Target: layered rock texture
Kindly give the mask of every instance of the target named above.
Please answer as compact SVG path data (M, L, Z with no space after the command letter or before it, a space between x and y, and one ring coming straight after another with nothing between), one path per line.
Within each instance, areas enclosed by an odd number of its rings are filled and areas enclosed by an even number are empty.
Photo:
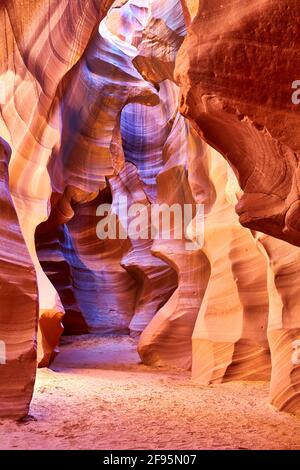
M175 76L182 89L181 112L193 121L201 136L211 145L224 155L234 169L244 193L237 207L241 223L249 228L262 231L300 246L299 217L299 177L298 172L299 146L299 108L292 103L292 87L299 64L298 52L300 36L298 17L298 1L248 0L204 0L199 6L177 58ZM184 1L187 6L194 2Z
M291 412L299 412L300 379L299 372L299 346L300 328L298 306L299 287L298 280L300 261L300 253L298 248L282 241L263 234L257 234L258 246L266 257L268 262L268 274L267 279L270 305L269 309L268 336L272 359L272 368L270 398L272 404L277 408Z
M267 284L267 269L265 260L256 245L250 231L239 224L234 208L238 186L234 175L224 159L212 149L209 159L209 177L215 188L217 196L213 206L205 218L205 233L203 251L209 261L211 271L209 281L193 333L193 378L204 384L233 380L263 380L269 378L270 368L270 358L267 334L269 303Z
M36 275L33 264L23 238L17 216L9 190L8 183L8 164L10 156L10 149L7 143L0 139L0 179L1 195L0 202L1 210L0 233L1 241L0 245L1 253L0 296L1 314L0 331L1 343L0 366L0 416L7 416L20 417L27 414L33 391L36 367L36 349L35 338L38 314L38 305Z
M0 224L0 416L21 417L27 415L33 390L36 366L48 367L59 352L60 334L131 334L144 364L189 369L194 382L204 385L233 380L270 380L270 402L280 410L300 413L300 318L298 310L299 248L300 244L298 171L299 141L299 107L292 102L292 85L297 78L299 31L296 0L249 0L86 0L70 1L5 0L0 7L0 173L2 218Z

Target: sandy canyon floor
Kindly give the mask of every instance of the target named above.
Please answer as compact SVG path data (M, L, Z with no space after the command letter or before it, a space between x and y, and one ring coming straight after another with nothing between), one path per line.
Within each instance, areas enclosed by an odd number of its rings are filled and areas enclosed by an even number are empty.
M140 364L134 341L127 337L103 337L87 335L80 337L64 337L61 352L50 370L39 370L31 412L35 420L19 423L8 421L0 421L0 449L174 449L300 449L300 418L276 411L267 404L268 383L229 383L215 386L205 387L192 383L188 373L177 370L169 370L150 368Z

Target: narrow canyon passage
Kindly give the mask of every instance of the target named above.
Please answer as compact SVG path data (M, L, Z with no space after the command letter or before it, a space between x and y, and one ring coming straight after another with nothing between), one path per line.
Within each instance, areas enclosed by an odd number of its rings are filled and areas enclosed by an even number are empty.
M4 422L0 425L0 449L68 449L72 448L83 449L201 449L300 449L300 421L292 415L274 410L267 403L269 384L264 382L234 382L210 386L200 386L190 381L190 373L176 369L169 370L141 365L134 340L126 336L107 336L86 335L75 337L63 337L61 352L50 369L39 369L30 414L36 419L22 423Z
M299 0L0 0L0 450L105 450L108 454L115 450L177 451L212 450L300 450L300 75L300 39ZM101 451L95 457L100 464Z

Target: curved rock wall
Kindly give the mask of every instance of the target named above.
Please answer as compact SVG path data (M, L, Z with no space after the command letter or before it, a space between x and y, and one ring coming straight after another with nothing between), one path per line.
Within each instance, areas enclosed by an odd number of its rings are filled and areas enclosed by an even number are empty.
M144 363L158 365L169 364L188 369L192 366L192 345L191 338L201 303L208 281L210 270L208 262L205 256L197 245L194 246L186 235L186 227L184 217L177 226L175 220L171 222L171 239L165 239L162 225L157 239L153 242L152 253L166 262L178 273L178 286L170 299L159 311L142 333L139 343L138 350ZM196 204L186 170L189 152L195 152L194 158L197 157L201 163L203 150L201 142L189 148L189 127L183 118L177 114L174 121L173 126L164 148L164 158L165 164L157 177L158 203L163 205L162 214L166 217L170 207L176 205L182 208L188 204L193 210ZM177 229L184 235L177 240L176 234ZM192 219L188 219L188 224Z
M40 313L39 334L39 364L48 365L54 357L62 328L61 321L64 314L64 308L57 292L42 268L36 252L35 241L35 229L49 216L49 203L52 186L47 168L53 149L60 144L60 107L58 90L65 74L75 65L82 55L97 25L106 13L112 2L106 1L80 1L75 4L66 1L55 1L50 4L39 1L3 1L0 12L1 25L0 38L0 83L2 94L0 124L0 135L5 136L12 148L12 156L9 168L9 179L10 191L17 213L23 235L37 274Z
M36 276L33 264L26 247L20 228L16 212L9 192L8 181L8 165L10 154L10 149L7 143L0 138L0 207L1 211L0 230L0 248L1 252L0 259L0 374L0 417L12 416L20 419L27 414L33 391L36 367L36 330L38 315L38 299L36 283Z
M299 67L299 48L300 32L298 20L298 4L296 0L269 1L251 0L202 0L177 57L175 76L181 87L181 112L193 121L201 136L227 159L234 169L244 193L237 207L240 222L247 227L261 231L299 246L300 242L298 217L299 213L299 178L298 164L300 144L299 135L299 107L292 103L292 84L297 78L295 74Z
M267 287L267 262L259 251L249 230L242 227L234 210L235 199L235 190L239 188L227 163L218 153L211 149L209 167L209 178L215 188L217 197L210 211L206 214L203 251L209 261L211 273L193 334L193 378L204 384L233 380L269 380L271 363L267 338L267 328L269 309L269 299Z
M257 243L268 262L268 287L270 306L268 328L268 336L272 359L272 367L270 397L271 403L278 409L289 412L299 412L299 401L300 383L299 366L300 322L298 305L299 285L300 252L299 248L282 241L263 234L257 234Z

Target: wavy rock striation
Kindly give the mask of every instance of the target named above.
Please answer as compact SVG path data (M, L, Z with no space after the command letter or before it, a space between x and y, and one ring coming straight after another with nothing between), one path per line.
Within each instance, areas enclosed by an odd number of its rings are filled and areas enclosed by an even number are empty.
M201 136L227 159L234 170L244 193L237 206L240 221L244 226L261 231L300 246L299 211L299 174L298 163L300 146L299 129L299 108L292 103L292 84L297 78L294 71L300 67L298 53L300 37L298 18L298 1L283 0L276 2L272 0L204 0L200 6L177 57L175 76L182 92L181 110L184 115L193 121Z
M266 261L257 248L250 231L240 225L234 207L236 201L235 192L239 190L235 177L225 160L212 149L209 155L209 179L214 186L217 196L215 202L205 217L203 252L209 261L211 273L208 284L193 333L193 365L192 372L193 378L204 384L235 380L269 380L271 366L267 333L269 306L269 299L267 287L267 266Z
M88 44L96 26L106 13L112 2L93 0L73 2L55 0L51 3L36 1L7 1L2 2L0 10L0 23L6 26L0 30L0 76L1 98L0 135L4 135L12 148L12 156L9 168L10 180L10 190L25 241L36 271L38 284L40 312L39 333L39 365L48 365L54 357L62 329L61 320L65 312L59 295L41 267L36 251L35 242L35 229L49 216L49 202L52 188L47 167L54 148L60 145L60 96L63 78L67 73L79 60Z
M270 307L268 326L268 336L272 360L272 368L270 394L270 402L280 410L299 414L300 392L300 371L299 367L300 359L299 349L300 341L300 321L298 308L300 253L299 248L264 234L256 234L258 245L268 261L268 287Z
M34 386L36 366L36 330L38 315L38 298L36 284L36 276L33 264L26 247L20 228L16 212L9 193L8 180L8 163L10 155L9 146L0 138L0 191L1 195L0 202L1 213L0 230L0 267L0 372L0 417L9 417L23 418L28 412Z
M189 153L189 128L184 119L176 113L171 131L164 148L164 165L157 178L158 203L162 205L162 213L164 217L169 217L169 208L175 207L180 208L182 219L171 218L171 239L164 232L164 227L160 225L158 236L153 244L152 253L167 262L178 274L178 286L174 293L168 301L159 311L143 332L139 342L138 351L144 363L157 365L170 364L187 369L191 367L192 357L192 348L191 337L209 277L209 266L206 258L198 245L194 245L186 236L186 229L191 220L196 205L186 171L187 160ZM201 156L203 149L200 141L197 145L191 146L191 150L196 152L197 156ZM189 205L191 212L185 221L184 212L185 205Z

